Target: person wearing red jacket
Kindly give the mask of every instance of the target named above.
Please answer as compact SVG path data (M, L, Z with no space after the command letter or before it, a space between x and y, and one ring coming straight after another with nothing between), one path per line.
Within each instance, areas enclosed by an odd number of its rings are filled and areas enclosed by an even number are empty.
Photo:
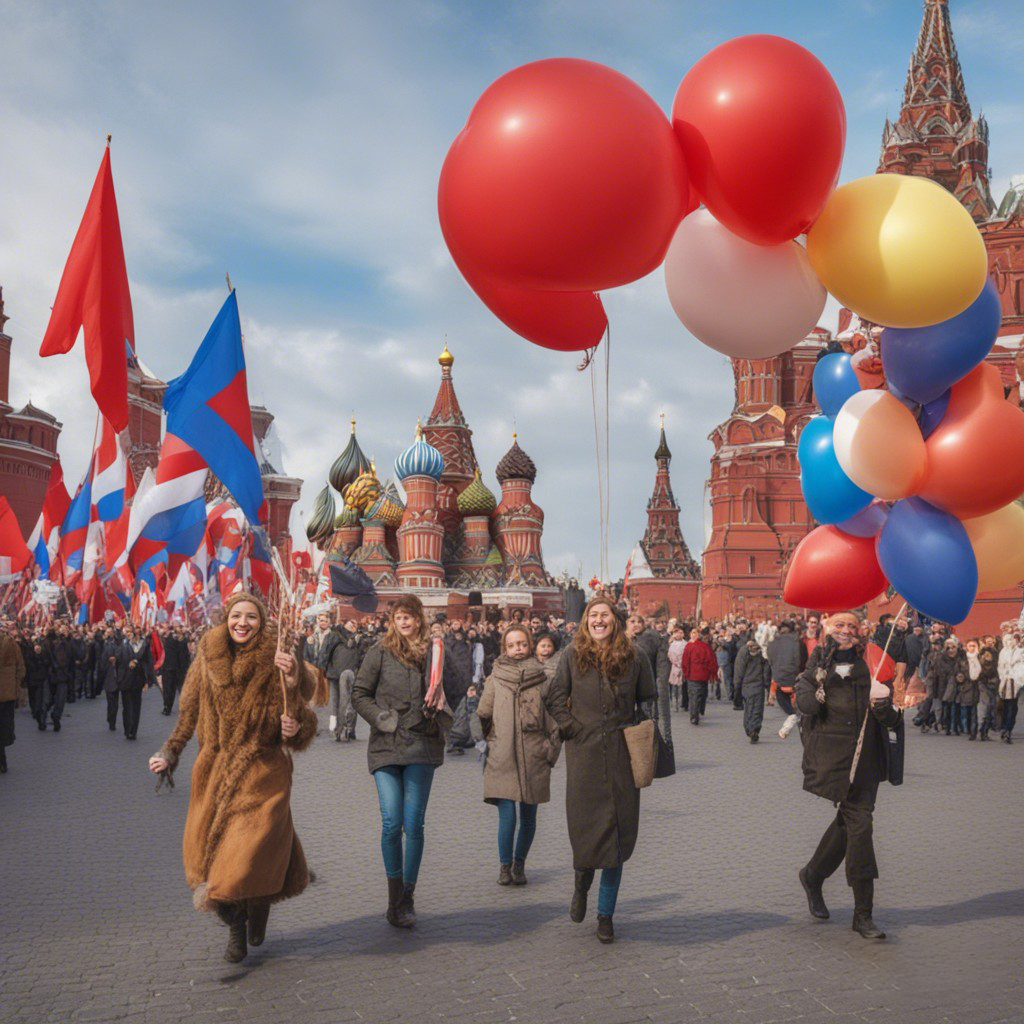
M705 713L709 683L717 679L719 671L717 660L710 641L710 633L706 631L699 633L695 629L691 633L691 639L684 649L682 659L682 673L688 689L691 724L698 725L701 715Z

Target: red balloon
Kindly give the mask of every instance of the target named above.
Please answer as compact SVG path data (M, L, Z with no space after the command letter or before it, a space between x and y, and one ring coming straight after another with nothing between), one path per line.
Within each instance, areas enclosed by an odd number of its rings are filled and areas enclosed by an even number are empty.
M456 262L476 275L521 287L563 291L596 291L625 284L651 273L660 263L689 202L688 181L681 150L666 117L647 93L628 78L604 66L580 59L558 58L535 62L511 71L492 84L475 104L465 127L450 148L441 173L437 200L444 237Z
M952 387L947 410L940 424L927 439L928 474L918 496L962 519L980 517L1003 507L1024 493L1024 412L1005 400L1000 372L993 365L982 363Z
M578 351L599 345L607 328L607 318L599 296L592 292L560 292L521 288L500 282L474 277L464 272L467 282L492 313L512 330L534 344L559 351Z
M852 536L831 525L823 525L816 528L803 539L793 553L786 576L783 596L786 603L795 606L831 612L857 608L881 594L889 584L879 565L875 551L875 539Z
M840 92L824 65L811 53L794 42L772 35L749 35L721 44L696 63L680 84L673 105L673 126L681 141L692 182L712 215L732 232L756 244L777 245L807 231L820 214L839 177L847 122Z

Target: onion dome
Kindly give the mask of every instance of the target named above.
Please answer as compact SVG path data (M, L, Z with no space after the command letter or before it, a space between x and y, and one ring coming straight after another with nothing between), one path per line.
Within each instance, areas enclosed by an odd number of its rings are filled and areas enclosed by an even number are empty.
M450 353L446 342L445 341L444 349L437 362L444 368L450 368L454 362L454 356Z
M355 418L351 422L351 435L347 446L331 467L328 478L332 486L340 493L360 475L370 469L370 463L362 451L355 436Z
M382 493L366 512L365 516L368 521L379 521L390 527L396 528L401 525L404 513L404 508L402 504L391 501L386 494Z
M395 464L396 474L401 481L413 476L427 476L439 481L444 470L444 458L438 450L423 439L421 425L417 424L416 439L410 447L400 454Z
M306 524L306 534L310 542L319 544L333 534L335 515L335 503L333 495L329 487L325 486L316 498L309 518Z
M536 467L533 461L518 445L516 433L514 434L512 446L499 462L496 468L496 473L499 483L503 483L509 479L525 479L533 483L536 478Z
M396 484L389 478L383 486L383 495L396 504L404 508L404 502L400 495Z
M489 515L495 510L497 503L495 496L481 480L479 469L476 469L474 480L460 493L457 499L458 512L463 516L472 516Z
M363 472L351 483L345 488L344 499L347 507L359 513L363 513L379 498L381 491L381 487L372 464L369 469Z
M351 509L345 508L335 517L334 526L336 530L341 528L360 525L360 518L358 513Z

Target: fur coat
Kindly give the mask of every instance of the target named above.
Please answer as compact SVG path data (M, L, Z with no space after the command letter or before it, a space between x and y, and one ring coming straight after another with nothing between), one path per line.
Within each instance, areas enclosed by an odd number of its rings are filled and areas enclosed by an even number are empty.
M192 772L190 801L183 842L184 869L197 909L210 909L211 901L243 903L276 902L302 893L310 878L300 842L293 827L289 802L292 776L291 752L307 748L317 732L317 718L306 702L314 690L315 677L302 662L299 688L290 691L288 711L299 723L299 732L290 739L282 738L280 724L284 701L275 661L276 632L268 625L243 649L234 648L224 624L204 634L182 690L178 724L158 756L166 758L172 769L194 732L200 747Z

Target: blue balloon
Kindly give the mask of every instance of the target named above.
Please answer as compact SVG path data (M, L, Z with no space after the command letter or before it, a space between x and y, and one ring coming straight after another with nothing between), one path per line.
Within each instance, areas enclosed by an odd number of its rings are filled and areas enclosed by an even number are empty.
M846 520L835 524L838 529L850 535L867 538L877 536L886 523L889 513L889 505L882 501L874 501L865 509Z
M950 391L948 390L932 401L921 406L918 422L924 439L927 440L940 424L946 413L950 398Z
M845 352L828 353L819 360L813 372L812 383L814 395L825 415L834 418L848 398L862 389L851 363L851 357Z
M798 446L798 459L801 471L800 482L805 501L814 519L823 524L834 524L847 520L868 506L873 499L871 494L856 486L843 471L838 462L833 447L833 422L826 416L817 416L807 422L800 436Z
M930 403L982 362L993 346L1001 324L1002 313L998 294L992 281L988 280L978 297L968 308L953 318L931 326L918 328L887 328L882 331L881 348L884 371L887 381L906 396L922 404Z
M956 517L918 498L908 498L894 504L877 541L877 553L880 566L893 587L917 612L943 622L957 624L966 618L976 598L979 578L976 559L965 528Z

